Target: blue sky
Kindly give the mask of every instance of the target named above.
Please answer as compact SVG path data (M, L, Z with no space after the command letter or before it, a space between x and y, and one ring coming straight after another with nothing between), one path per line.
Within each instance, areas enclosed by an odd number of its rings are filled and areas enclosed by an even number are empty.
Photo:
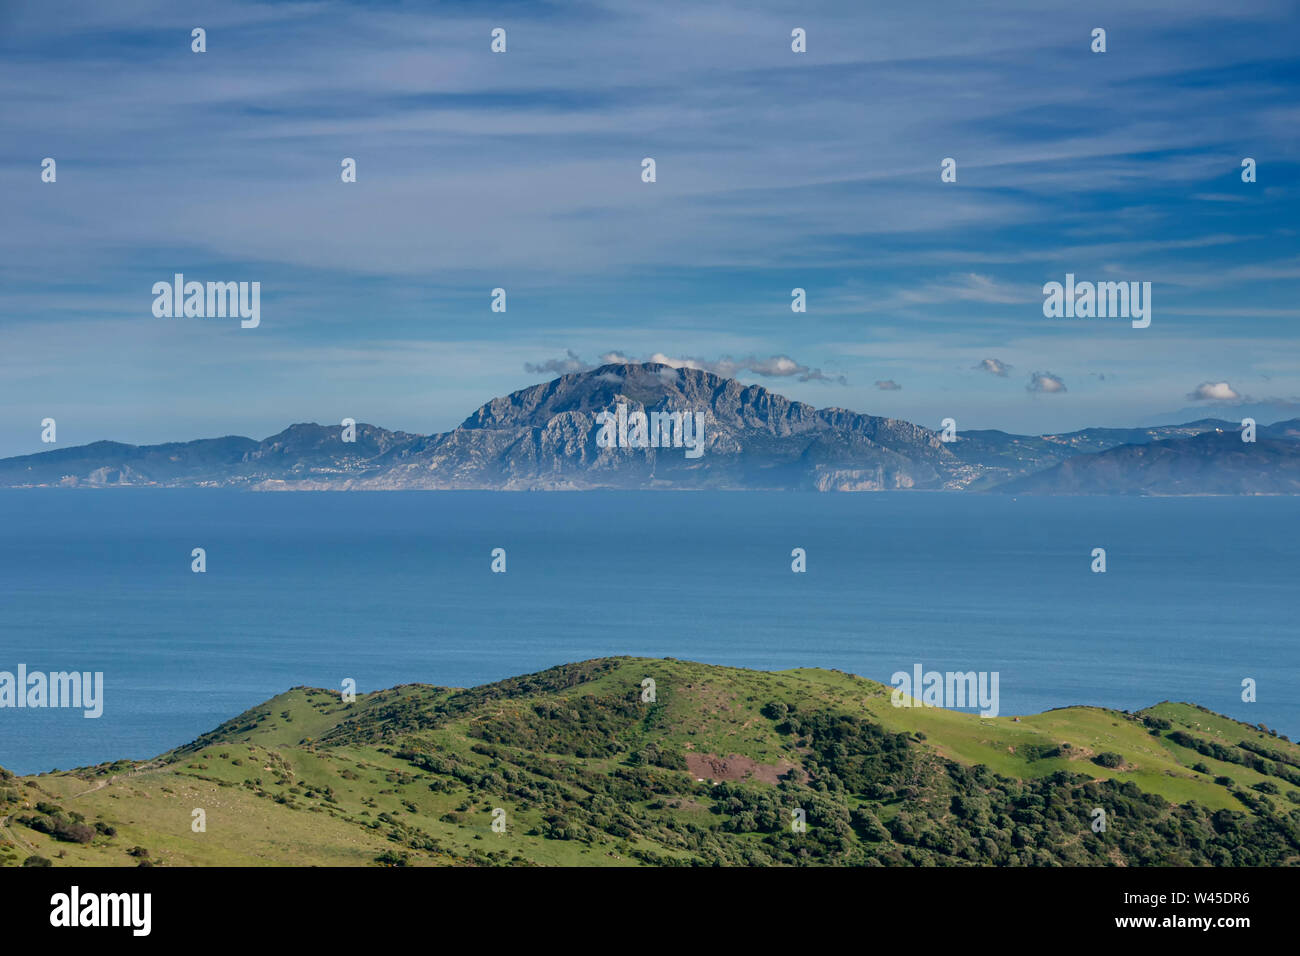
M0 1L0 191L4 209L0 266L0 455L40 451L39 420L57 418L60 446L107 438L142 443L236 433L262 438L295 421L360 420L421 433L449 429L485 400L551 376L535 369L657 354L729 370L795 399L917 421L1035 432L1140 422L1188 406L1199 385L1222 382L1245 401L1300 397L1300 185L1300 13L1294 3L1144 2L1052 4L672 3L76 3ZM1082 279L1152 282L1153 323L1044 318L1042 286L1070 272ZM262 283L262 323L153 317L151 286L179 271L189 279ZM341 158L357 159L358 183L340 182ZM507 288L508 312L489 311L492 288ZM807 289L808 312L790 312L791 288ZM507 29L507 53L489 51L492 28ZM942 158L958 160L957 183L940 182ZM40 182L41 159L57 159L57 183ZM807 30L807 54L790 52L792 28ZM1107 29L1107 53L1090 52L1092 28ZM1242 157L1258 161L1258 182L1241 182ZM207 29L207 53L190 52L194 26ZM657 183L641 182L641 159L656 159Z

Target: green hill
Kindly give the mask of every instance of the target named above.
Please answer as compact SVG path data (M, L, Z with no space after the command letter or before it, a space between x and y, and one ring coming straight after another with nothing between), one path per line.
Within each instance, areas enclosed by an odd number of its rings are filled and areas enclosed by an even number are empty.
M732 865L809 864L854 865L1282 865L1300 862L1300 747L1268 732L1187 704L1163 703L1135 715L1081 706L1016 719L890 705L890 687L834 670L759 672L672 660L612 658L583 662L468 690L406 685L343 702L337 692L296 687L154 761L117 763L24 778L0 772L0 864L19 865L35 856L59 865ZM654 702L641 701L644 678L654 680ZM1097 808L1105 812L1105 832L1093 831ZM195 832L196 809L202 810L206 831Z

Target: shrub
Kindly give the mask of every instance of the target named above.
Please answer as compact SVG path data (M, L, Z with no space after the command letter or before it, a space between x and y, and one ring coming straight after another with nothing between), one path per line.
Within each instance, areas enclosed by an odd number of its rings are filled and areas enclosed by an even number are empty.
M38 832L47 834L62 842L90 843L96 833L95 829L83 823L57 813L51 816L25 816L15 818L18 822Z
M74 842L88 845L94 837L96 832L94 828L86 824L73 822L57 818L53 834L56 839L66 842Z
M1042 759L1050 759L1062 756L1061 746L1042 744L1023 744L1018 749L1017 753L1028 761L1032 762Z
M783 702L775 701L766 703L761 709L761 713L770 720L779 721L784 720L788 714L790 708Z

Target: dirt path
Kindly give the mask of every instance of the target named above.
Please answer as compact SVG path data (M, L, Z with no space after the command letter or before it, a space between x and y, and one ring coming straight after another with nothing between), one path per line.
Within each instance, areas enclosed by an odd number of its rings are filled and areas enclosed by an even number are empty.
M113 778L105 778L100 780L92 787L79 793L72 795L67 799L74 799L99 790L110 784Z
M64 799L70 801L102 789L110 785L119 778L134 776L158 769L161 765L151 763L134 769L125 773L117 774L102 778L89 788ZM0 818L0 834L31 855L37 853L37 848L26 841L12 824L13 813ZM42 790L48 796L54 796Z
M12 814L0 818L0 833L3 833L17 845L24 849L30 854L35 854L36 850L34 846L30 844L17 833L10 825Z
M115 774L101 778L90 788L72 795L65 799L72 800L102 789L119 779L132 777L161 768L164 765L151 763L126 772Z

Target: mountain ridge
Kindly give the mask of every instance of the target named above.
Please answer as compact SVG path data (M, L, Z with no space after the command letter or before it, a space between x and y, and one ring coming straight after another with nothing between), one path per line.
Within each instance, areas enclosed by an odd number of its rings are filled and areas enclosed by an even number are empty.
M845 491L1034 489L1031 493L1104 493L1075 478L1084 465L1061 469L1063 462L1114 452L1114 448L1190 440L1204 434L1235 431L1239 425L1215 419L1129 429L1090 428L1064 434L1023 436L990 429L958 432L952 441L924 426L836 407L819 408L702 370L646 363L609 365L556 378L486 401L449 432L424 435L357 423L354 442L344 442L342 427L300 422L260 441L236 435L144 446L105 441L0 460L0 487L231 487L255 490L533 490L672 489ZM677 412L695 414L703 427L702 454L688 458L679 444L669 447L601 447L597 417L624 405L629 417ZM1277 478L1239 461L1231 485L1242 493L1295 493L1291 452L1300 450L1300 419L1259 428L1261 439L1297 443L1255 452L1255 466L1277 465ZM1171 454L1201 476L1194 483L1173 483L1182 490L1149 493L1224 493L1204 464L1201 444L1164 445L1163 469L1173 469ZM1110 471L1108 493L1138 493L1150 483L1138 473L1151 458L1113 456L1092 467ZM1114 475L1114 461L1125 461L1134 474Z
M1243 442L1237 434L1209 432L1185 438L1122 445L1093 454L1070 458L1046 470L1008 481L992 490L1004 494L1114 494L1167 496L1191 493L1203 495L1300 494L1300 443L1290 439L1257 438L1256 442ZM1259 490L1259 474L1269 475L1268 491Z

